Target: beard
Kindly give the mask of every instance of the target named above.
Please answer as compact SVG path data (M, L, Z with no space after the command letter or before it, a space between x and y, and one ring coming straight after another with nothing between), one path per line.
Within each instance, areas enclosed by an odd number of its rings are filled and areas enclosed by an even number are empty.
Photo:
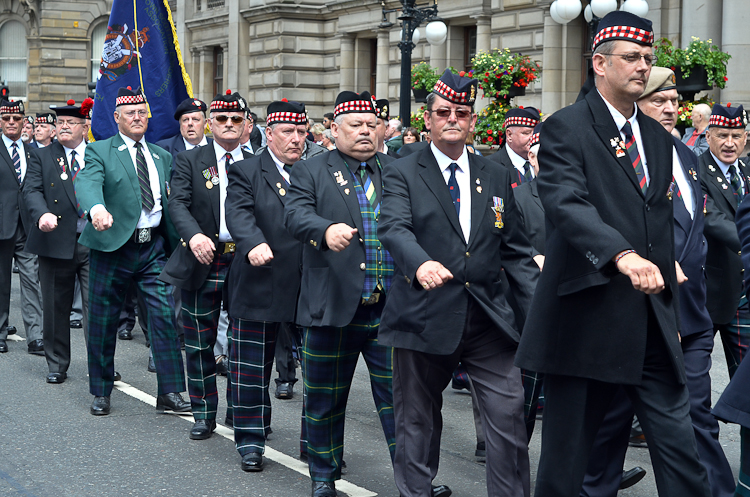
M29 142L31 137L30 136L28 133L22 131L21 138L24 143L28 143Z

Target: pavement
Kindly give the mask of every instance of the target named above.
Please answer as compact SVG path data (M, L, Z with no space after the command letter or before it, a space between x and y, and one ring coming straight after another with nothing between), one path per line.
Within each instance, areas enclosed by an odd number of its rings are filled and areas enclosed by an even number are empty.
M231 429L221 426L210 440L195 441L188 439L193 417L155 413L156 375L147 372L148 351L140 326L136 326L133 341L118 341L114 368L123 375L112 395L112 414L99 418L89 414L91 399L88 388L85 344L82 329L71 329L73 357L68 380L62 385L46 384L47 365L43 357L28 355L20 309L18 277L14 274L10 320L19 330L16 340L8 340L9 352L0 356L0 496L50 497L193 496L297 497L310 495L310 483L306 466L298 460L301 401L301 383L297 383L293 400L272 399L272 435L267 443L265 471L245 474L240 468L240 457L234 447ZM398 496L388 452L370 391L366 367L360 360L350 395L346 420L345 457L347 469L337 487L340 495L349 497ZM475 438L470 395L447 388L444 394L444 419L440 471L434 483L449 485L455 497L474 497L486 495L484 465L474 461ZM628 497L652 497L657 493L647 449L630 448L625 467L642 466L649 472L643 481L618 495ZM721 425L721 440L736 477L739 466L739 428L735 425ZM722 347L718 340L712 369L714 402L728 381ZM542 421L538 422L530 447L532 487L539 458ZM222 398L217 419L222 425L226 406ZM226 378L218 377L219 392L225 392Z

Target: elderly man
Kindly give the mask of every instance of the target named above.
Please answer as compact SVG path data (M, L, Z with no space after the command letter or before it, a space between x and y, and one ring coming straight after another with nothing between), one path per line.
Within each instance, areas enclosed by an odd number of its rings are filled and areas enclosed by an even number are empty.
M134 282L144 304L141 310L146 320L157 373L158 393L156 403L156 411L190 412L190 404L179 395L185 388L183 363L174 323L174 303L171 286L158 279L167 261L167 255L178 242L168 211L168 196L172 157L167 151L146 142L144 136L148 126L148 114L145 96L139 90L133 91L129 88L119 88L114 116L119 132L111 138L94 142L86 147L84 168L80 170L74 183L80 208L90 221L84 229L78 242L90 248L89 323L88 358L90 393L95 396L90 409L92 415L109 415L110 399L115 374L113 364L119 317L127 291Z
M677 279L675 263L672 167L661 167L673 161L674 140L659 123L640 112L635 104L645 90L653 62L651 21L617 10L601 19L593 44L594 88L580 101L553 114L545 123L541 133L539 191L548 221L545 262L515 360L520 367L545 374L545 411L542 435L542 447L535 491L538 496L576 496L580 493L594 438L615 395L623 388L633 404L649 443L659 496L710 496L705 467L700 463L690 417L690 402L678 330Z
M402 131L403 127L401 122L397 119L387 120L387 126L385 134L385 143L389 150L396 155L403 145L403 140Z
M82 318L85 337L88 332L89 249L77 242L87 223L79 209L73 182L84 165L84 157L86 146L84 139L89 129L86 119L89 110L93 105L93 100L88 98L78 107L73 100L68 100L67 105L55 107L58 140L47 147L35 150L30 157L23 193L30 217L37 227L29 232L26 251L38 255L40 280L43 299L43 309L45 353L49 372L46 378L47 383L60 384L66 380L71 358L70 339L70 318L77 278L82 302Z
M693 126L686 129L682 141L685 144L694 152L696 156L700 156L708 150L709 146L706 137L706 131L708 127L711 114L711 108L705 104L698 104L693 107L691 115Z
M43 148L50 145L54 141L56 134L56 129L55 125L56 121L56 114L49 112L37 113L36 116L34 130L34 140L35 148Z
M300 264L303 246L286 231L283 220L291 169L302 153L306 136L305 124L307 120L304 103L277 101L268 105L266 134L268 147L258 155L237 164L231 169L226 203L227 223L237 244L238 255L233 262L226 284L229 310L232 324L232 344L229 361L234 415L234 431L236 447L242 458L241 468L245 471L262 471L265 446L265 433L270 427L271 407L269 385L276 341L286 329L293 328L297 297L301 279Z
M28 115L30 116L24 116L23 120L23 124L21 136L23 143L27 143L31 148L38 148L34 140L34 130L35 116ZM0 131L3 129L0 125Z
M358 358L362 353L370 372L372 392L391 456L395 445L392 387L392 349L378 343L378 331L380 317L393 272L393 261L378 239L376 234L382 196L382 167L393 160L376 150L376 104L368 92L358 93L343 91L337 97L331 129L336 140L337 150L294 164L285 210L285 224L291 235L304 244L302 281L297 310L297 324L305 328L302 348L310 474L313 481L312 493L314 497L337 496L334 483L341 475L346 404Z
M214 350L217 339L224 281L235 254L235 244L227 227L224 203L226 196L228 172L234 163L252 156L242 152L239 145L246 109L245 101L237 94L217 94L211 104L210 125L214 138L212 146L201 147L179 154L176 159L171 183L170 214L181 241L167 263L160 279L181 288L182 320L184 329L188 387L195 423L189 435L192 440L207 440L215 429L218 404ZM231 412L231 392L227 384L228 411Z
M395 158L399 157L395 150L386 145L386 135L389 128L390 102L386 99L376 99L377 110L376 133L377 141L376 148L378 152L380 152Z
M504 124L506 131L506 145L489 158L503 165L510 170L514 188L518 185L531 181L536 175L528 158L531 139L534 132L534 128L540 121L540 116L538 110L532 107L510 109L506 114Z
M396 421L396 451L394 470L398 490L403 497L431 496L431 483L438 471L442 394L460 360L466 368L477 394L486 443L487 494L493 496L530 496L529 461L523 414L524 397L520 371L513 363L523 321L517 321L499 286L501 268L507 272L514 296L525 315L540 271L532 260L531 247L523 231L514 200L508 171L466 150L465 139L474 128L477 117L473 112L478 80L457 76L447 69L428 97L424 120L433 137L430 147L385 167L383 217L378 232L386 248L393 254L397 267L382 318L379 341L394 347L394 405Z
M162 147L175 157L181 152L209 144L214 140L205 136L206 119L205 114L207 107L203 101L192 98L186 98L176 109L174 115L175 120L179 122L181 132L173 137L160 140L156 145Z

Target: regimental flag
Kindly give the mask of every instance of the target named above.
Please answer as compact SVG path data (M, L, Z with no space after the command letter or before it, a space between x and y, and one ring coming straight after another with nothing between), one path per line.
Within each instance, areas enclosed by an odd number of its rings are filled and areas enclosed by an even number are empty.
M114 0L112 7L100 65L100 77L97 83L91 130L95 139L107 139L118 132L113 116L118 89L124 87L141 88L147 99L149 110L149 122L146 140L152 143L179 133L179 123L172 118L176 108L185 99L193 96L190 79L185 69L170 10L167 0Z

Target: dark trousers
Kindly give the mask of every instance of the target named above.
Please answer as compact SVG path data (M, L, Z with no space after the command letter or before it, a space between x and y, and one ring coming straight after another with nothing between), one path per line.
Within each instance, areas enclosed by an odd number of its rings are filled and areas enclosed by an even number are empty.
M77 276L80 282L80 294L82 301L82 316L84 336L88 341L88 293L89 271L89 248L76 243L76 248L72 259L57 259L39 256L39 272L43 306L43 335L45 355L50 373L59 372L67 372L70 362L71 355L70 342L70 315L73 303Z
M296 373L296 362L293 356L293 351L296 346L296 337L298 334L297 327L292 323L282 323L276 336L275 355L276 370L279 376L275 380L276 384L285 383L289 383L293 384L297 382Z
M651 315L641 383L637 385L618 385L589 379L549 374L545 375L545 412L542 433L542 447L535 491L535 497L579 497L597 432L615 397L622 387L632 403L647 439L660 497L671 496L711 497L706 468L700 463L690 416L690 401L687 386L678 384L665 342L655 319Z
M730 323L719 325L714 325L716 331L720 334L726 358L729 376L733 377L734 373L745 356L747 355L750 344L750 311L747 296L743 293L739 303L737 313Z
M486 445L487 494L491 496L530 496L530 486L528 450L523 414L524 397L520 371L513 363L517 344L504 337L481 309L471 301L462 338L456 351L449 355L433 355L406 349L394 348L394 377L393 384L396 427L396 450L394 469L396 484L402 497L430 497L432 481L438 472L440 444L440 434L442 430L442 394L459 362L463 363L471 380L472 389L476 394Z
M7 240L0 240L0 340L6 340L9 312L12 271L14 258L19 270L19 277L22 315L27 343L42 338L42 315L41 292L38 273L38 259L36 255L24 251L27 235L19 218L15 237Z

